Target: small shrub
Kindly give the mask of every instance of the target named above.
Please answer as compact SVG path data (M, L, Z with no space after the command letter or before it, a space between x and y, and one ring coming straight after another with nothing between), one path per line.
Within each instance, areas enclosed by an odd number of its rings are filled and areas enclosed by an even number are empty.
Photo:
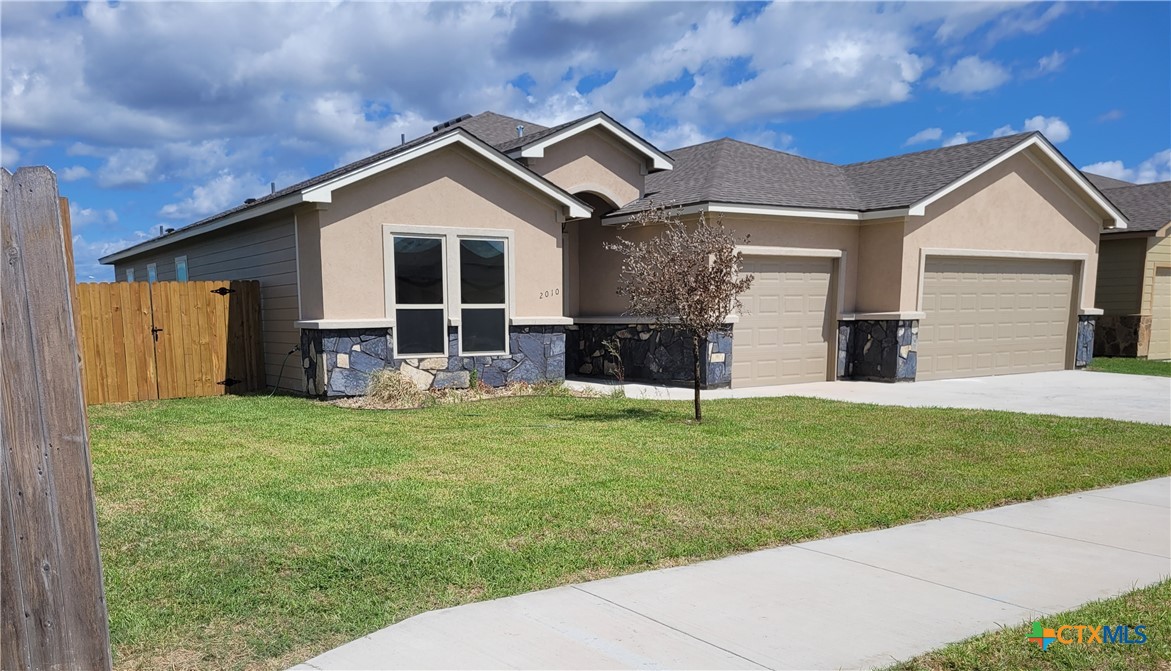
M618 382L624 382L624 366L621 355L619 338L615 335L614 337L607 339L602 342L602 346L605 351L607 356L613 359L613 374Z
M627 398L625 388L621 387L614 387L609 391L608 396L610 399L614 399L619 400Z
M366 392L367 399L382 405L394 408L416 408L433 404L435 400L433 396L426 391L418 389L413 382L401 375L397 370L385 369L372 374Z

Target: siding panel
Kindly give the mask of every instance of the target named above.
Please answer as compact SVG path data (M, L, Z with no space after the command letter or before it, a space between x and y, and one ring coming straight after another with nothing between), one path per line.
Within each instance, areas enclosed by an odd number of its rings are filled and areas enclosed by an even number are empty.
M1146 239L1102 240L1100 247L1096 292L1096 307L1102 309L1106 315L1128 315L1139 314L1141 310L1140 300L1143 290L1143 261L1146 251Z

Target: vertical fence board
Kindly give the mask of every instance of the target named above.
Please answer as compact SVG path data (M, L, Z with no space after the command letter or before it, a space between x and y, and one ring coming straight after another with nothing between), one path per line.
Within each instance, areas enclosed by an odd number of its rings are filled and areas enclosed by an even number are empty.
M55 175L46 168L26 168L13 175L1 169L2 178L3 301L0 331L6 358L2 386L0 469L3 483L0 498L0 518L4 523L0 590L0 627L5 637L0 648L0 666L7 668L110 668L108 629L100 562L85 413L69 273Z

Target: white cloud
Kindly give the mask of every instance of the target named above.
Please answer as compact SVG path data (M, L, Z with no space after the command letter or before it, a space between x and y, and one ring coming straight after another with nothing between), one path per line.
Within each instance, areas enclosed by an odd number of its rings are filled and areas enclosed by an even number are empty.
M1027 131L1041 131L1051 142L1060 143L1069 139L1071 131L1067 123L1059 117L1049 117L1038 115L1024 120L1023 129L1019 130L1010 125L1006 125L999 127L992 132L992 137L1001 137Z
M0 166L7 168L11 171L15 170L20 159L20 152L14 148L6 144L0 144Z
M1135 183L1145 183L1171 181L1171 148L1156 153L1135 167L1127 168L1121 160L1099 162L1080 168L1084 171Z
M89 169L83 166L77 165L67 167L60 171L59 175L61 180L67 182L76 181L90 177L91 173Z
M940 128L925 128L913 135L904 142L904 146L939 140L942 138L943 130Z
M1125 116L1123 110L1115 108L1107 111L1097 117L1097 121L1100 123L1110 122L1120 120Z
M1040 58L1033 73L1034 76L1040 76L1061 70L1068 59L1068 54L1056 50L1049 54Z
M75 230L82 227L91 226L95 224L104 224L109 225L118 223L118 217L115 211L111 209L103 209L85 208L81 207L75 202L70 201L69 206L71 227Z
M110 281L114 279L112 266L101 265L97 259L143 241L153 236L145 231L137 231L115 239L97 240L91 240L82 235L73 235L73 249L76 277L79 282L96 281Z
M941 146L946 147L961 145L966 144L975 133L971 132L958 132L943 141Z
M970 94L989 90L999 87L1010 79L1010 74L1004 67L997 63L983 60L976 56L966 56L950 66L943 67L934 81L935 86L948 93Z
M270 193L270 182L252 173L237 175L226 169L204 183L195 185L186 189L187 196L178 202L164 205L158 212L159 216L172 220L194 221L242 204L248 198L257 198ZM279 188L303 180L304 175L289 173L282 173L275 178Z
M99 187L106 188L144 185L156 180L155 169L158 163L157 154L151 149L120 149L114 152L98 170L97 175L97 180Z

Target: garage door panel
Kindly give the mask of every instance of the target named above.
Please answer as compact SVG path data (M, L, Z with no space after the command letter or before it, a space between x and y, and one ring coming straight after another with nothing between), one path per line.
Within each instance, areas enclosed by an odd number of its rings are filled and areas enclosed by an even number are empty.
M733 386L743 387L825 380L829 354L830 333L829 310L833 305L831 296L833 260L828 258L781 257L750 257L744 259L744 272L754 274L753 286L741 299L746 309L735 326L733 342Z
M1151 332L1148 349L1148 358L1155 359L1171 359L1171 267L1156 267L1152 291L1151 314Z
M926 379L1043 371L1064 368L1072 319L1074 264L1068 261L1018 259L1002 260L947 257L929 259L925 268L923 302L925 316L921 323L918 353L918 379Z

